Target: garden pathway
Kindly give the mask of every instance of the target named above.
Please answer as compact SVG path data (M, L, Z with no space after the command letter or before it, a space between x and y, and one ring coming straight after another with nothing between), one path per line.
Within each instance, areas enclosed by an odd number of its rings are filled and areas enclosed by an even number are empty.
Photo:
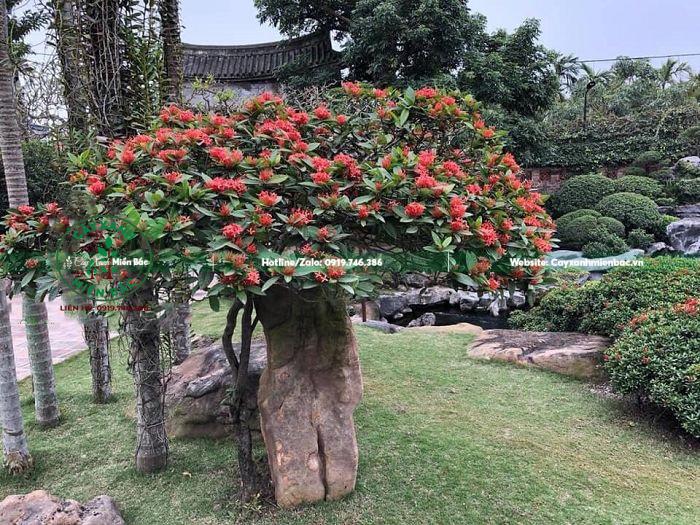
M60 298L50 301L46 301L48 316L48 321L53 360L54 364L59 363L71 356L86 348L83 338L82 326L75 316L68 315L59 309L63 304ZM24 324L22 320L22 299L20 295L15 295L11 301L10 320L18 381L31 375L27 348L27 344Z

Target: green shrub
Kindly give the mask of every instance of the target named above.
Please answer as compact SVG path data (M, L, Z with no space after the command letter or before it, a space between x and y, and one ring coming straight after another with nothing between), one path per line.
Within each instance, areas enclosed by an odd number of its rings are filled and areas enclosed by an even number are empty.
M619 339L604 355L605 366L615 390L620 393L641 395L654 404L670 411L685 430L695 437L700 437L700 306L697 298L687 300L678 305L641 314L635 317Z
M582 175L571 178L565 181L557 194L556 205L558 214L563 215L572 211L584 208L593 208L602 198L615 192L615 186L612 180L601 175L593 174Z
M669 215L662 215L652 230L656 238L660 239L664 239L666 236L666 229L668 225L679 220L680 218Z
M647 172L642 168L638 166L630 166L626 168L625 168L623 172L624 176L647 176Z
M49 143L37 140L31 140L22 144L29 197L30 203L57 201L64 205L68 187L59 183L66 181L64 168L54 146ZM0 218L5 216L7 209L7 196L2 162L0 162Z
M598 224L604 227L604 229L615 236L621 238L625 238L625 228L624 224L617 220L611 217L599 217L598 220Z
M673 190L679 203L686 204L691 204L700 202L700 178L694 179L686 179L675 181Z
M629 176L624 176L614 181L616 192L626 192L644 195L653 199L660 196L663 190L662 186L655 180L648 177L627 175Z
M543 296L538 306L527 312L514 312L509 316L508 323L514 328L535 331L575 331L580 323L579 314L581 307L579 303L581 297L579 286L565 285L552 290Z
M590 215L584 215L565 222L563 227L558 227L558 236L562 246L577 250L582 248L585 244L599 239L601 235L624 236L624 225L615 219L609 220L602 220L606 218Z
M595 217L602 217L602 214L596 210L584 208L570 212L560 217L556 220L557 229L566 228L571 221L580 217L588 215Z
M647 151L642 153L634 160L633 165L641 168L649 172L651 168L661 165L664 160L664 156L661 152L657 151Z
M641 228L646 230L651 229L657 224L661 216L654 201L647 197L633 193L624 192L622 193L616 193L603 198L597 205L596 209L606 216L612 217L623 223L627 229Z
M655 240L654 235L646 232L642 229L634 229L628 234L627 241L630 247L640 249L645 249L649 247Z
M658 197L654 199L654 200L658 206L673 206L677 204L677 200L673 197Z
M676 304L696 295L700 287L700 259L666 257L643 259L643 266L626 266L609 270L600 281L588 281L583 286L555 288L546 294L538 305L517 319L518 327L530 330L575 331L616 337L635 315L650 309Z
M585 258L597 258L613 256L621 254L629 250L629 247L622 238L610 232L602 226L593 231L594 240L584 245L582 251Z
M653 171L648 174L648 177L652 178L664 184L672 180L674 176L672 169L668 168L664 168L657 170Z

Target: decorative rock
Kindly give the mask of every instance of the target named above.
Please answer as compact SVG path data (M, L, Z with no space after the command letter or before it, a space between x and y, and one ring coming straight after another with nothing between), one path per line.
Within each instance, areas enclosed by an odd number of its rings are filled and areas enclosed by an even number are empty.
M74 500L63 500L56 497L43 490L38 490L27 494L7 496L0 504L0 523L18 525L126 525L113 498L104 495L96 497L83 505Z
M599 380L603 377L600 365L602 358L602 351L610 345L611 341L606 337L567 332L528 332L524 331L495 329L484 331L469 351L470 357L505 361L534 366L574 377Z
M415 305L432 306L440 304L448 304L451 296L456 292L453 289L441 286L434 286L422 290L417 297L417 303L415 296L409 297L409 305Z
M403 327L386 322L372 320L367 322L359 323L363 326L377 330L386 333L393 334L402 331Z
M696 168L700 168L700 157L696 156L690 156L679 159L674 166L674 171L678 170L678 167L683 163L688 164Z
M673 249L685 255L696 255L700 254L700 218L689 217L672 223L667 226L666 233L670 244Z
M436 314L429 312L422 315L418 318L411 321L408 325L409 328L413 327L426 326L432 326L436 324Z
M645 251L646 255L651 255L674 251L672 250L674 249L663 242L657 242L650 245Z
M404 293L398 293L396 294L379 296L379 308L381 316L390 318L399 313L408 306L408 296Z
M408 286L414 288L424 288L430 283L430 279L427 275L418 273L408 273L403 276L402 281Z
M169 437L210 437L215 438L229 435L232 431L228 408L221 404L233 384L233 378L231 369L219 342L193 351L180 365L174 366L166 394L166 429ZM266 364L265 344L261 343L253 343L251 349L249 389L247 403L249 407L255 409L257 405L257 389L260 376ZM238 355L239 349L234 347Z

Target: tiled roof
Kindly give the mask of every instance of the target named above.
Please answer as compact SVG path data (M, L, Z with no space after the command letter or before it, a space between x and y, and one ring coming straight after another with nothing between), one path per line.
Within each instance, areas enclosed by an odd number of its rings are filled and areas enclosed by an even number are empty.
M211 74L216 81L257 81L274 79L277 69L303 56L308 60L309 68L337 62L337 53L332 48L330 34L313 34L295 39L252 45L218 46L183 44L183 71L185 79L206 78Z

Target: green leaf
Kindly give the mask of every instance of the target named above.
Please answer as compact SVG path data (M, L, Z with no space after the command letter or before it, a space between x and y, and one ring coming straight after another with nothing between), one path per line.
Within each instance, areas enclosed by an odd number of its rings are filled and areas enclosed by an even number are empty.
M279 280L279 276L274 276L268 280L264 283L261 289L262 292L264 292L277 282Z
M208 296L209 304L210 306L213 311L218 312L220 309L220 302L219 297L215 296L210 296L209 298Z

